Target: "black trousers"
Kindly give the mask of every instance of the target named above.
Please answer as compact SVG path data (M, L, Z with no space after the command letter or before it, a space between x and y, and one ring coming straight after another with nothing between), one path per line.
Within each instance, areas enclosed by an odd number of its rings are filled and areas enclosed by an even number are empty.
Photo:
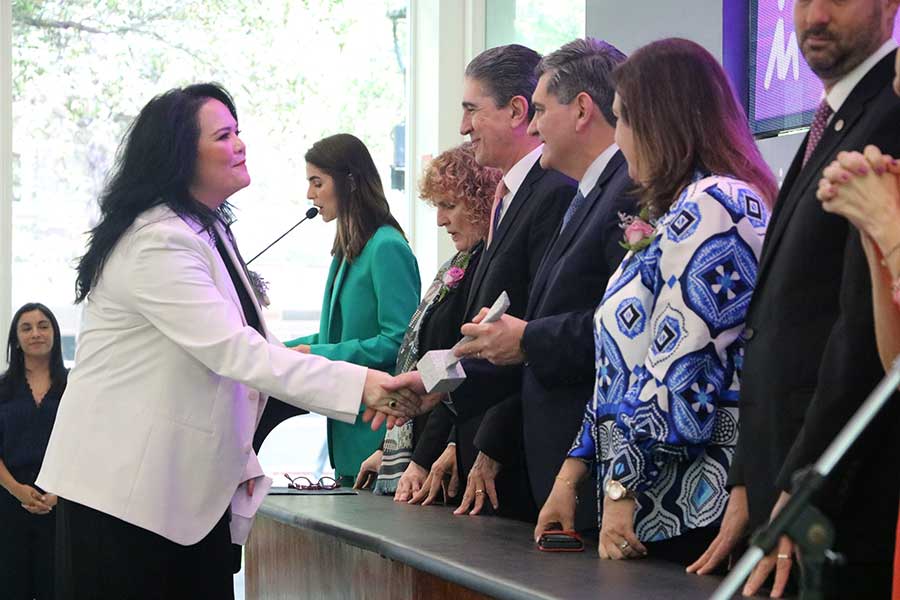
M233 600L233 578L231 570L231 547L228 514L224 515L205 538L192 546L182 546L163 537L106 514L60 498L57 519L57 600L184 600L201 598Z
M34 515L26 511L15 497L0 488L0 562L0 597L10 600L52 600L53 596L56 510L46 515Z

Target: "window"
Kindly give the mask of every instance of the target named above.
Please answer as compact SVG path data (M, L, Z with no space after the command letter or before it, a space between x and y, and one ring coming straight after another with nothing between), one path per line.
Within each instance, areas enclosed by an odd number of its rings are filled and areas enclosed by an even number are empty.
M513 43L525 45L542 54L547 54L573 39L585 36L585 0L558 0L551 2L536 0L485 0L485 36L486 48Z

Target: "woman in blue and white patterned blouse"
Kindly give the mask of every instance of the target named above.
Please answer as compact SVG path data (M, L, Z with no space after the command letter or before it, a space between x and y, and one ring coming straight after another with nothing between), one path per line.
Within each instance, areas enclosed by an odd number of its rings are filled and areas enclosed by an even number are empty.
M601 558L634 558L648 554L688 565L713 539L727 503L726 478L738 433L739 376L745 315L752 294L771 203L778 189L755 144L743 113L721 67L703 47L686 40L668 38L639 49L616 70L616 140L628 161L629 173L640 188L643 220L623 218L629 252L610 281L595 318L597 376L594 395L587 405L584 423L539 518L536 535L554 521L570 529L575 506L575 484L595 466L599 490L600 554Z

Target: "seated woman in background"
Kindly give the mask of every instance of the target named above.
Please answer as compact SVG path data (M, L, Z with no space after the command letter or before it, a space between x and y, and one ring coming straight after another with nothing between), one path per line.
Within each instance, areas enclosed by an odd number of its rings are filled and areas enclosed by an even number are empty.
M755 145L744 114L721 67L704 48L687 40L668 38L641 48L615 70L616 141L626 158L630 176L642 188L642 219L631 222L625 234L631 250L610 280L595 319L597 377L594 396L587 405L585 419L538 520L536 537L554 521L568 528L573 524L576 485L595 464L599 487L600 557L616 559L652 556L687 564L703 550L715 536L727 503L726 477L737 439L739 370L745 314L751 299L771 203L776 195L776 183Z
M0 595L10 600L51 600L54 596L55 517L56 495L44 493L35 483L47 446L67 379L61 348L60 330L54 314L42 303L24 304L15 314L9 331L6 357L10 368L0 379L0 483L6 492L0 492L0 521L3 525L3 533L0 537Z
M487 233L493 194L501 175L499 170L482 167L476 163L470 142L437 155L426 167L420 185L420 198L437 208L437 225L446 229L457 251L455 255L441 266L410 321L399 352L396 369L398 373L414 370L420 357L430 350L450 348L460 339L466 300L471 282L469 275L475 271ZM426 414L387 432L383 447L366 460L357 481L357 487L367 487L376 472L375 494L393 495L397 491L398 481L408 468L418 469L420 486L436 456L420 458L427 466L415 465L413 451L427 420ZM447 472L455 472L456 458L452 445L446 453Z
M417 263L401 228L390 211L375 164L363 142L350 134L338 134L317 141L305 155L309 188L307 197L319 208L322 219L326 222L337 220L337 230L332 250L333 258L327 279L318 332L286 342L287 346L309 353L389 372L395 369L399 348L409 321L417 306L421 287ZM352 486L364 460L380 447L384 436L384 428L374 431L360 419L353 425L329 419L327 425L328 449L336 480L345 486Z

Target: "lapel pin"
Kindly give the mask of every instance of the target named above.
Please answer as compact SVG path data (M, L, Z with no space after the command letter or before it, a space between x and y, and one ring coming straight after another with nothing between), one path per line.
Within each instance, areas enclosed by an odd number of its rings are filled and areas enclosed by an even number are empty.
M843 119L839 119L835 124L834 129L838 132L842 130L844 125L844 121Z

